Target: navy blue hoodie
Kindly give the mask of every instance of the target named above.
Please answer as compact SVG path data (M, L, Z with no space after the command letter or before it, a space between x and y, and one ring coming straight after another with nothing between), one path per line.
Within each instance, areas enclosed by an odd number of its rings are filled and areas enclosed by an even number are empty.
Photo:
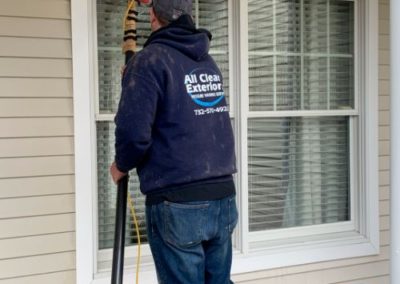
M115 159L118 169L124 173L136 167L139 175L141 190L144 194L159 192L165 189L182 185L212 182L220 180L232 179L232 174L236 171L233 132L225 99L221 72L212 58L208 53L211 35L207 31L196 30L190 17L183 16L171 24L154 32L146 43L144 49L137 53L128 64L123 75L121 99L115 120L116 126L116 154Z

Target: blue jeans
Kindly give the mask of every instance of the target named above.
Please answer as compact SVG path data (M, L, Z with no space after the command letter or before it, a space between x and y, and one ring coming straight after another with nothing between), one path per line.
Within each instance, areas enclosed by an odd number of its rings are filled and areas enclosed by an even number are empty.
M159 284L226 284L233 283L230 279L230 274L232 259L232 248L231 235L238 219L235 197L231 196L220 200L178 203L164 202L156 205L146 206L146 212L148 239L156 267Z

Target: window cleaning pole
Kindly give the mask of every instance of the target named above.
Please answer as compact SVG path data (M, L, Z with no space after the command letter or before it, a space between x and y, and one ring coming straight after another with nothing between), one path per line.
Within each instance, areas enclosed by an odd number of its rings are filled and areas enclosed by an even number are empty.
M127 202L128 180L129 178L127 174L119 181L118 186L117 196L116 211L115 226L114 243L113 258L112 265L112 273L111 284L123 284L124 255L125 241L125 232L126 216Z
M118 182L118 186L116 210L115 224L114 243L111 284L123 284L124 262L125 238L126 213L127 205L128 183L129 177L127 174ZM125 65L132 58L135 52L137 39L136 32L136 26L138 14L136 10L136 0L128 0L127 8L124 16L123 23L124 35L123 52L125 55Z

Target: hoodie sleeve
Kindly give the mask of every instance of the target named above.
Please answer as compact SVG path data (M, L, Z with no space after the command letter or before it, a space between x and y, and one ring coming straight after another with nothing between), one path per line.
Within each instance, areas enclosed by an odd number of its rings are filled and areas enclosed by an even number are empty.
M115 119L116 128L115 131L115 161L118 169L123 172L127 172L139 165L146 153L152 144L152 130L156 114L159 95L159 92L156 84L142 75L131 72L134 70L127 70L124 80L121 97Z

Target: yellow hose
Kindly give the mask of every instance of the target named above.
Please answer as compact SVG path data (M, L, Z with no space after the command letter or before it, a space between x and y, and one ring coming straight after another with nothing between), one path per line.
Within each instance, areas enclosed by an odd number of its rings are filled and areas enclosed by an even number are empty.
M126 20L128 16L129 12L131 9L135 9L136 7L135 8L136 4L135 6L135 0L130 0L129 2L128 0L128 5L123 18L123 30L125 30L126 24Z
M135 212L134 204L129 193L128 194L128 202L132 218L133 218L133 224L134 222L137 237L137 241L138 251L137 255L136 272L136 284L140 283L139 282L139 272L140 268L141 250L141 243L140 232L139 228L138 223Z

